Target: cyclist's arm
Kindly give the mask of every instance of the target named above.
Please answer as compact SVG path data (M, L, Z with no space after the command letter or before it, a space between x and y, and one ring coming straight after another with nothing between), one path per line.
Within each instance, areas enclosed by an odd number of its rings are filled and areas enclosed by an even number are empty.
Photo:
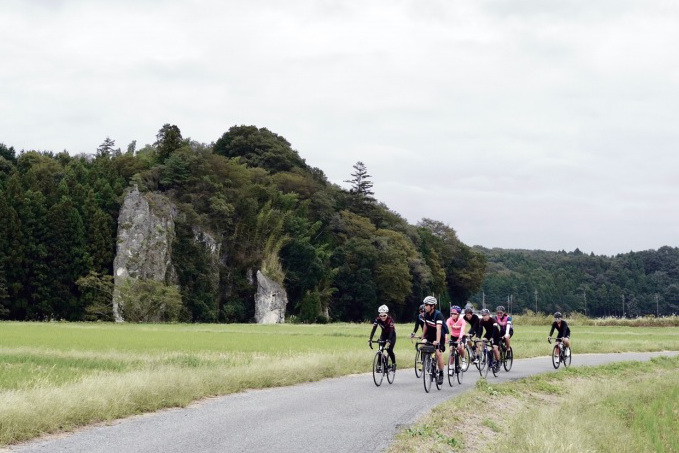
M442 340L441 336L442 332L442 321L438 321L437 324L437 332L436 337L439 344L439 345L442 344ZM446 338L442 339L445 340L445 339Z
M556 323L553 323L551 327L551 328L550 332L548 336L551 337L553 333L556 328Z
M418 331L420 323L420 319L418 316L415 321L414 329L412 333L414 334Z
M374 322L373 326L370 336L370 340L372 341L374 336L375 330L376 332L377 324L375 323Z

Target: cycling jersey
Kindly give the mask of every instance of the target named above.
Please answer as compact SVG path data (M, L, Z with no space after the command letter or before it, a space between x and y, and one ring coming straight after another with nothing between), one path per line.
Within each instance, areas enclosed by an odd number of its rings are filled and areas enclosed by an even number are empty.
M494 344L499 344L500 338L500 331L495 318L491 316L488 320L481 318L480 321L480 326L484 331L483 337L489 340L493 340Z
M467 324L463 317L462 318L459 314L457 320L453 320L452 316L446 321L451 337L455 339L455 341L465 335L466 324Z
M471 326L469 332L468 332L470 336L474 336L481 337L482 331L480 324L480 319L477 315L472 313L471 318L467 318L465 314L464 318L467 324Z
M513 334L513 329L511 319L506 313L501 317L496 317L496 321L500 329L501 336L503 336L507 333L509 333L511 337Z
M443 314L439 310L435 310L430 314L425 313L424 319L426 330L423 337L430 342L439 341L439 347L443 350L445 342L445 334L449 333ZM437 325L441 325L441 337L437 340Z
M559 326L559 323L555 322L552 324L549 336L551 336L556 329L557 331L557 338L568 337L570 337L570 329L565 320L562 320Z
M396 335L395 324L392 318L389 316L384 320L378 317L374 320L373 325L372 331L370 335L370 339L372 340L378 324L382 330L380 338L381 339L389 341L393 347L396 340Z

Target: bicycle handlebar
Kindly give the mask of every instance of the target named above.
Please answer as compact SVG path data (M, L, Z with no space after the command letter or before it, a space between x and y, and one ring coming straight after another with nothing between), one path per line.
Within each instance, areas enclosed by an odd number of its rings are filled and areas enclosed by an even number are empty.
M548 343L551 344L551 340L555 340L557 342L562 342L563 340L563 338L549 337L548 338Z

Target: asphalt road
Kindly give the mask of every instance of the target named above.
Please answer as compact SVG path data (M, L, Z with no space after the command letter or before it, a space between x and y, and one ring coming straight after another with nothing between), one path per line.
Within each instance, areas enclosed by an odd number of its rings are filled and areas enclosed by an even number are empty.
M251 391L201 401L183 409L173 409L120 420L104 426L88 427L71 434L50 436L2 450L9 452L164 452L256 452L260 451L287 452L372 452L385 450L398 431L446 399L457 396L464 398L464 392L472 387L479 376L473 365L465 375L464 383L450 388L446 379L440 392L433 384L430 394L425 393L421 379L416 379L412 369L398 369L394 384L389 385L385 379L381 387L375 387L371 374L355 375L288 387ZM489 381L504 382L543 372L554 372L550 357L516 360L510 373L501 371L497 378L489 374ZM606 354L573 355L572 366L593 365L626 360L644 360L664 353L620 353Z

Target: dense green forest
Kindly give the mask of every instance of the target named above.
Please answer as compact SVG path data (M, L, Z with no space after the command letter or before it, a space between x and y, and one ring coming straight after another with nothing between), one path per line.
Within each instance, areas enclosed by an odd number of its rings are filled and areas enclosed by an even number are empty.
M484 300L489 307L499 304L510 306L513 312L521 313L527 310L549 312L559 310L567 312L576 311L593 317L612 316L634 317L648 315L667 315L679 313L679 248L665 246L659 249L621 254L612 257L588 255L578 251L566 252L490 249L475 246L474 250L483 254L487 259L486 275L481 291L471 298L480 306Z
M464 301L481 288L486 263L484 255L461 243L452 227L430 218L413 225L374 198L373 180L361 161L347 169L349 191L329 182L320 169L309 167L286 139L264 128L235 125L210 145L184 138L178 126L166 124L157 132L157 141L138 150L134 142L121 151L109 137L91 154L74 156L66 152L20 151L0 143L0 319L23 320L111 320L112 264L115 256L118 214L126 189L135 184L141 191L160 192L170 197L180 213L176 220L172 259L178 276L181 305L171 319L187 322L249 322L254 319L254 287L249 276L258 268L285 285L289 301L287 312L290 319L302 322L357 321L372 318L378 305L386 302L397 319L410 321L424 295L435 294L445 303ZM204 252L195 244L193 230L196 225L221 241L219 287L206 280Z

